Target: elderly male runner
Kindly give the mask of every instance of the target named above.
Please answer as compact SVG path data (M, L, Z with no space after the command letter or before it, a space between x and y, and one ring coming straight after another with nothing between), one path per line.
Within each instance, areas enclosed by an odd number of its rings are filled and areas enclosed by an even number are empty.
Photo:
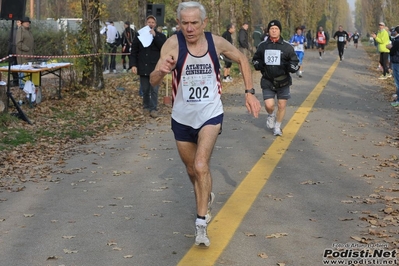
M240 70L243 75L245 86L246 109L257 118L261 108L259 100L254 96L254 92L250 68L247 58L230 43L223 38L204 31L208 21L204 7L199 2L181 2L177 10L177 21L182 30L169 38L162 47L161 56L154 70L150 76L150 81L153 86L159 84L165 75L173 71L173 93L172 128L176 141L177 148L181 158L186 167L187 172L194 187L197 213L195 236L195 244L209 246L210 242L207 233L207 225L211 218L209 209L214 197L212 190L212 181L209 164L212 151L218 136L221 132L223 117L223 108L221 100L221 90L220 69L218 57L221 53L239 64Z

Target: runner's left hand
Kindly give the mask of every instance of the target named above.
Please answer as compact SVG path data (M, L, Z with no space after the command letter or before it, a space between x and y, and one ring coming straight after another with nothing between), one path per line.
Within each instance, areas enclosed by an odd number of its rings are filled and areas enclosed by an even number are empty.
M260 110L261 110L261 105L258 99L254 95L250 93L246 93L246 105L248 112L252 114L255 118L258 118Z

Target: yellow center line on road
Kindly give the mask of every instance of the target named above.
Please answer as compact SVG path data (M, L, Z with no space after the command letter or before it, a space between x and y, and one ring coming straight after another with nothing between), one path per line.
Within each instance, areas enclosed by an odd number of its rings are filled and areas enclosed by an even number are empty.
M229 243L243 219L267 181L297 133L318 98L337 67L339 60L336 60L313 90L294 114L285 127L283 136L276 138L268 149L243 180L208 226L208 233L211 243L209 248L202 247L193 245L178 264L180 266L210 266L214 265L216 261Z

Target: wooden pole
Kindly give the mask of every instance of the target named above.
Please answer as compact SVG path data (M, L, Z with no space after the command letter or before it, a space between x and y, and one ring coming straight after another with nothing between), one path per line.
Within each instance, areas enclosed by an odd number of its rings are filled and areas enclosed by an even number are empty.
M34 15L34 0L30 0L30 18L33 19Z

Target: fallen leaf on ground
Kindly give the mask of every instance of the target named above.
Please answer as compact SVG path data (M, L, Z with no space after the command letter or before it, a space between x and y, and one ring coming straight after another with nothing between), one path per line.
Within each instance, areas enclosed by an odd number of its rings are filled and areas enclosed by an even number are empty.
M77 237L75 236L64 236L61 238L67 239L71 239Z
M108 247L109 246L116 245L118 244L114 241L111 241L107 242Z
M288 234L286 233L273 233L275 234L267 235L266 238L279 238L284 236L288 236Z
M78 251L76 250L63 249L63 250L65 254L69 254L78 253Z
M262 252L257 254L259 255L258 256L263 259L269 258L268 257L268 255L266 253Z

